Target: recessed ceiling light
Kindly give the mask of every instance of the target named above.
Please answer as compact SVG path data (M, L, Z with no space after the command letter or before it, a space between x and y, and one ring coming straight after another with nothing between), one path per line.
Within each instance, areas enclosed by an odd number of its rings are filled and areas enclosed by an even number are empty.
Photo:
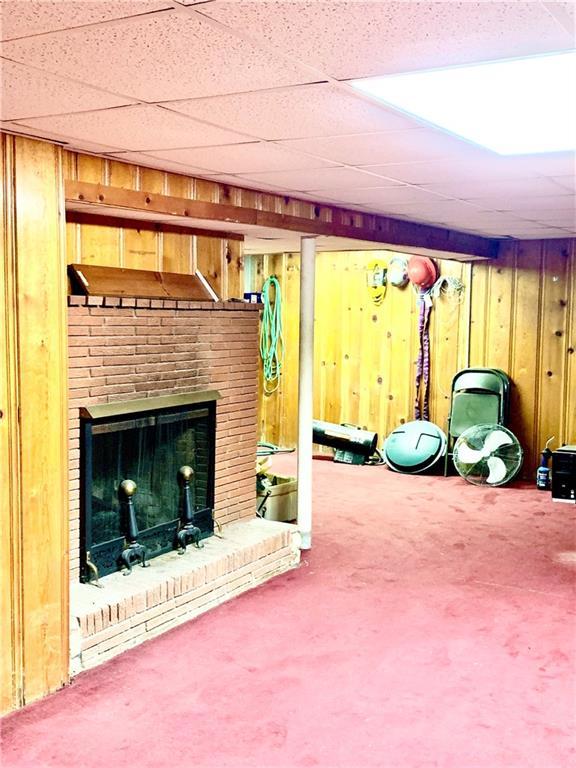
M503 155L529 154L576 150L576 50L537 56L349 81L354 88L410 115L419 118L460 137Z

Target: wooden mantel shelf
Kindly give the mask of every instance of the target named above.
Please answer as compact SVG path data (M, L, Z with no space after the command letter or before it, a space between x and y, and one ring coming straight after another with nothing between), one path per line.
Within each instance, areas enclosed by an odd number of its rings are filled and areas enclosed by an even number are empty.
M232 231L237 224L244 233L251 228L274 228L311 235L348 238L380 243L440 257L455 258L462 260L490 259L497 255L498 241L475 235L373 214L367 214L323 204L313 206L314 218L308 218L270 211L221 203L203 201L132 190L91 183L68 180L64 183L67 209L106 212L112 211L117 216L126 210L126 216L143 215L160 218L165 221L167 216L189 221L193 227L204 221L214 229L217 224L229 224ZM220 231L221 237L226 237L226 232Z

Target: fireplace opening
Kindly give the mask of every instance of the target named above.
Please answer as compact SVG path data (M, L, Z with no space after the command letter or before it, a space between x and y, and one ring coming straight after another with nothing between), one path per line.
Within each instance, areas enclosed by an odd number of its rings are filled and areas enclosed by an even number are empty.
M134 564L147 565L150 559L173 550L183 553L189 545L203 546L201 540L213 534L215 432L217 391L190 394L95 406L81 410L81 581L90 581L119 570L130 573Z

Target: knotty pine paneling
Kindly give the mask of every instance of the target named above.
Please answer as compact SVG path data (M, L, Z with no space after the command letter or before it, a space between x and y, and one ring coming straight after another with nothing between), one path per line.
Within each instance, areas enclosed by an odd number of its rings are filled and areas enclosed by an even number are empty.
M66 227L67 263L88 263L101 265L174 272L189 274L199 268L220 297L225 298L242 296L243 269L242 244L238 241L170 232L166 233L115 226L67 222ZM112 160L65 151L63 167L65 179L105 184L122 188L216 202L219 198L220 186L208 180L198 179Z
M576 252L574 239L508 242L499 259L491 264L475 264L472 298L473 310L471 329L471 365L501 367L509 373L513 381L511 417L511 429L519 438L525 450L525 475L531 478L541 450L549 437L555 436L554 446L576 441L576 398L574 392L574 365L575 311L574 277Z
M413 418L418 334L418 310L415 293L410 286L401 289L389 285L382 305L376 307L370 299L366 281L367 265L376 258L388 263L390 252L321 252L317 256L316 279L314 417L338 423L349 422L377 432L382 439L398 425ZM284 445L295 446L297 431L298 331L300 254L279 254L274 256L248 257L251 289L259 290L268 275L275 274L281 282L285 347L283 374L278 391L270 396L261 396L260 417L260 438ZM432 418L444 425L448 412L452 369L465 367L468 350L467 324L463 321L469 302L465 293L463 303L452 302L443 297L437 301L431 322L432 372L430 385ZM459 277L469 284L470 265L454 262L443 262L443 273Z
M431 350L430 419L445 429L449 411L452 376L467 366L500 367L512 377L511 426L525 449L524 475L531 480L543 445L550 436L556 436L555 445L576 441L576 249L574 240L504 242L497 260L470 264L446 260L438 261L442 275L460 277L466 288L460 304L443 297L435 302L430 326ZM366 266L374 258L390 259L387 252L318 253L316 279L314 417L356 424L379 433L381 440L398 424L413 419L418 312L412 288L400 289L389 286L382 306L371 304L366 287ZM297 416L299 254L281 254L272 256L247 257L250 288L258 291L269 274L276 274L282 286L284 332L286 344L283 374L278 392L260 399L260 438L291 447L296 444Z

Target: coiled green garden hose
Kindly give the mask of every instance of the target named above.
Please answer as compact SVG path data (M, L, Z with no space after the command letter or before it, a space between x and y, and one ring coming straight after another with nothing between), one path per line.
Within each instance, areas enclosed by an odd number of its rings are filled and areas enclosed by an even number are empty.
M281 290L279 282L275 276L270 276L265 282L262 289L262 295L263 311L260 330L260 353L263 365L263 386L265 395L270 395L278 389L281 373L284 351L284 346L282 330L281 303ZM273 301L271 295L272 290L274 295Z

